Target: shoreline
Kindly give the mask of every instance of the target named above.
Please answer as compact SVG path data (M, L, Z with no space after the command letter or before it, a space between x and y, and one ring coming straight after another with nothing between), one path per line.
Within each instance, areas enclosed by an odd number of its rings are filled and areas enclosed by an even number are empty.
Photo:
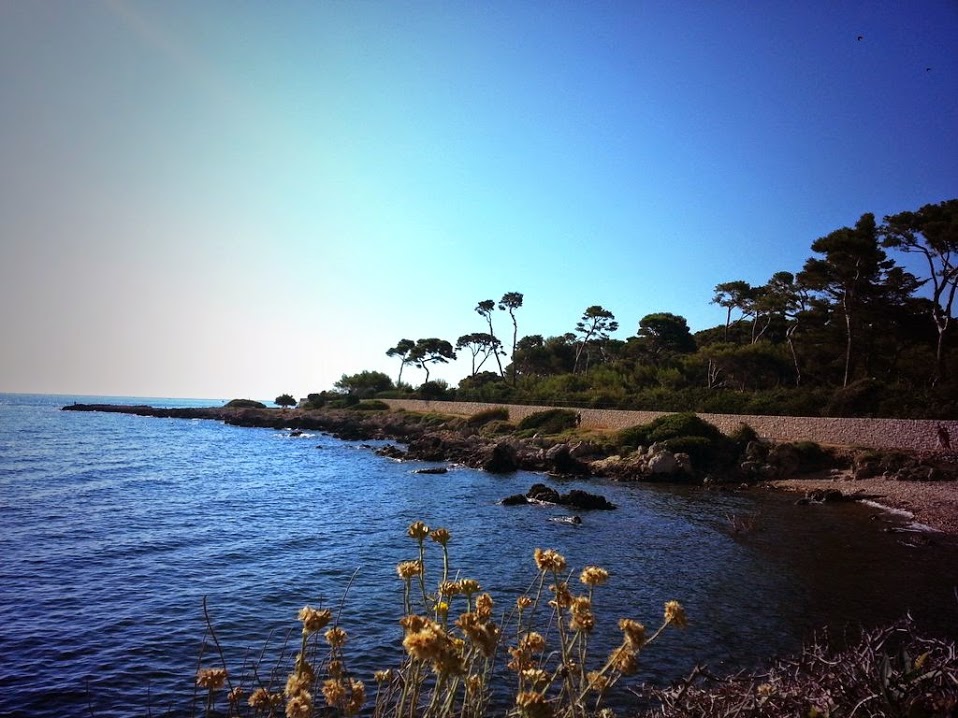
M378 417L348 412L325 413L301 410L216 408L187 408L163 409L140 405L76 404L62 407L66 411L114 412L161 418L209 419L240 426L279 429L318 430L345 439L390 439L408 444L418 439L436 437L435 427L404 421L405 413L389 412ZM958 480L908 481L880 477L856 479L850 469L833 469L827 472L786 479L767 479L764 484L780 491L805 494L812 491L839 490L845 499L868 503L881 510L904 513L915 525L912 530L930 530L958 538ZM409 458L439 461L454 461L482 469L477 445L450 440L449 431L442 431L444 440ZM532 465L519 461L514 468L535 471L548 470L548 466ZM586 459L576 464L590 473L594 462Z
M846 499L854 500L908 519L910 530L940 533L958 537L958 481L899 481L880 477L855 479L850 471L839 471L826 478L813 476L773 480L768 483L777 490L795 493L838 489Z

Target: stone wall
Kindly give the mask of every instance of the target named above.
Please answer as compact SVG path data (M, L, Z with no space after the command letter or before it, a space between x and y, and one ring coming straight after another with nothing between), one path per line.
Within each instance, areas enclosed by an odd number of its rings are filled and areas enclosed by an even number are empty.
M943 426L958 448L958 421L834 418L711 414L703 413L700 417L727 433L743 422L756 431L761 437L777 441L813 441L820 444L888 449L930 450L937 448L937 426ZM424 412L433 411L441 413L468 416L485 410L502 406L509 411L510 421L517 422L529 414L555 407L493 404L470 402L456 402L388 399L384 401L393 409ZM576 410L581 416L581 424L584 428L617 429L647 423L667 412L627 411L582 408Z

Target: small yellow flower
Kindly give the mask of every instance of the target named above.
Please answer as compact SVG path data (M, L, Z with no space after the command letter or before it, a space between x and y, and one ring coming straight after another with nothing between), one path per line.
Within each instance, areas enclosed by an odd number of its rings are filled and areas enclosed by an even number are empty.
M686 614L684 609L679 602L674 600L666 602L664 612L665 623L674 625L678 628L682 629L686 628L688 624Z
M332 617L331 611L328 609L317 610L307 605L299 612L299 620L303 622L303 632L308 635L316 632L322 629L328 624Z
M607 570L596 566L588 566L580 573L580 581L585 585L592 587L604 584L608 579L609 575Z
M336 648L343 646L349 636L346 631L340 627L337 626L329 629L325 634L325 638L327 642L331 647Z
M400 578L407 581L418 575L422 574L423 567L421 561L415 560L417 561L408 561L402 562L397 565L397 572Z
M199 687L206 688L211 691L217 690L223 687L227 677L227 673L225 669L212 668L214 669L202 669L197 675L196 682Z
M429 534L429 528L423 521L417 521L409 526L407 533L411 538L421 541Z
M439 601L436 605L435 609L438 616L443 617L448 615L449 608L449 604L444 601Z
M564 557L553 549L544 549L536 548L534 552L534 559L540 571L551 571L554 573L560 573L564 571L566 567L566 561Z
M445 547L450 539L450 534L448 530L444 528L438 528L431 532L430 537L433 541Z

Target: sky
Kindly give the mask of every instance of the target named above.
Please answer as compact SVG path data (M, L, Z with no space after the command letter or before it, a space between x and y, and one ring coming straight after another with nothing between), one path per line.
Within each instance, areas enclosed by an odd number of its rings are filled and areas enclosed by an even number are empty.
M633 336L643 315L665 311L685 316L693 332L724 323L724 310L711 302L716 284L737 279L763 285L777 270L800 271L815 239L873 212L878 218L958 196L958 1L714 1L390 1L7 0L0 3L0 392L265 399L330 389L340 376L373 369L397 376L400 361L384 354L402 338L456 338L486 329L475 305L513 291L524 293L518 335L571 332L587 306L602 305L620 322L616 338ZM468 353L430 373L454 385L470 371ZM512 339L508 315L496 311L495 332ZM418 385L425 375L407 366L402 379Z

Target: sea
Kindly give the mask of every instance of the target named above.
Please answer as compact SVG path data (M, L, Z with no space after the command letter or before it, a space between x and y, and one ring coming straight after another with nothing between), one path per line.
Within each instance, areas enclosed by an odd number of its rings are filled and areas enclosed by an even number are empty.
M382 442L345 441L319 433L230 426L211 420L161 419L111 413L62 412L72 402L197 406L223 405L212 400L0 394L0 716L199 716L195 685L198 668L226 664L231 676L279 682L299 639L298 610L307 605L332 608L349 637L345 649L347 670L372 688L374 671L400 665L403 586L395 565L418 557L417 543L405 534L415 520L450 530L450 574L477 579L503 615L535 581L534 549L553 548L565 556L573 579L589 564L605 567L611 578L596 591L595 661L618 642L617 620L625 616L658 627L666 600L679 600L688 615L688 628L667 631L642 653L635 681L667 685L703 663L716 673L759 668L826 629L834 636L911 616L924 631L958 635L958 548L944 536L929 534L916 543L895 515L856 503L796 506L794 495L754 488L734 491L586 479L566 480L524 472L498 476L454 465L444 474L416 474L431 464L390 460L373 452ZM560 506L502 506L501 498L526 491L536 482L601 494L617 506L616 511L579 511L580 524ZM426 542L426 581L437 581L442 565L439 546Z

